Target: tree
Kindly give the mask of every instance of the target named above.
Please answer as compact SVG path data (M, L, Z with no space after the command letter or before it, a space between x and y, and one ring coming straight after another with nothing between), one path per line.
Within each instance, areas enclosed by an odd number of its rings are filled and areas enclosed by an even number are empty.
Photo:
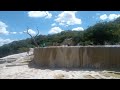
M38 32L37 33L35 36L32 36L29 32L29 28L27 28L27 34L30 35L30 36L36 47L40 47L39 46L35 39L39 34L39 30L37 29Z

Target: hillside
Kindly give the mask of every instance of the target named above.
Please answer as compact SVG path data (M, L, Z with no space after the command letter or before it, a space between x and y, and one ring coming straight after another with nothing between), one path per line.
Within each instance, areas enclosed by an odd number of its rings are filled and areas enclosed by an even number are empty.
M66 30L61 32L61 33L50 35L40 35L35 38L36 41L40 47L49 46L53 46L68 45L72 46L81 45L119 45L120 43L120 18L117 18L116 20L108 22L99 22L94 25L87 28L86 30L82 31L76 31ZM31 39L30 38L26 38L28 39L17 41L15 41L9 44L4 45L0 47L0 58L5 56L15 54L24 52L28 51L28 48L34 48L35 46Z

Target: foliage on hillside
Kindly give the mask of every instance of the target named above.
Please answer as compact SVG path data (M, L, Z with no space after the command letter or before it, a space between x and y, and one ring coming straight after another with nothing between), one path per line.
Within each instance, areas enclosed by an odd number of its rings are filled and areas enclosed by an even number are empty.
M49 46L58 45L58 46L63 44L63 42L67 43L65 42L69 39L73 40L72 41L72 45L107 45L105 44L110 45L114 45L112 44L116 45L120 44L120 18L117 18L116 20L108 22L99 22L94 25L87 28L86 30L82 31L76 31L66 30L61 32L61 33L50 35L39 35L39 36L35 38L40 47L47 46ZM15 41L9 44L4 45L0 47L0 57L1 57L12 54L24 52L28 50L28 48L34 48L35 46L31 39L29 37L28 39L17 41Z

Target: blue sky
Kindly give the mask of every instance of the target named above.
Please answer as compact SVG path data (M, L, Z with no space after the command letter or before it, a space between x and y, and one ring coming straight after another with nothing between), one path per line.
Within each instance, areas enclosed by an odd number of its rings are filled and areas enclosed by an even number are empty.
M58 33L62 31L69 30L74 30L79 31L84 30L89 26L93 25L98 22L101 21L109 21L113 20L118 17L120 16L120 11L0 11L0 46L11 42L17 40L25 39L29 37L30 36L26 34L27 25L29 28L29 33L32 33L30 34L35 35L36 33L36 28L38 27L40 34L46 35L49 34L53 34Z

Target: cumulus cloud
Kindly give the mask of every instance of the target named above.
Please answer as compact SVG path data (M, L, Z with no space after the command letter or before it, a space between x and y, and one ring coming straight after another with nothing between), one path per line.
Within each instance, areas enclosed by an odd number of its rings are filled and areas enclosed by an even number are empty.
M17 32L10 32L10 34L17 34Z
M43 17L47 18L51 18L52 16L52 14L47 11L29 11L28 14L29 17L39 18Z
M50 34L54 34L59 33L63 31L65 31L58 27L54 27L52 28L51 29L48 33Z
M111 14L107 17L111 20L113 20L119 17L120 17L120 14Z
M6 28L8 27L6 24L1 21L0 22L0 34L7 34L5 35L9 34L9 33Z
M77 11L65 11L61 13L60 13L55 20L55 21L59 23L59 25L70 25L81 24L82 23L81 19L77 18L75 15Z
M56 23L52 23L54 24L51 24L51 26L56 26Z
M10 43L14 41L15 40L8 39L4 39L0 38L0 46L2 46L2 45Z
M34 30L30 29L28 31L32 36L35 36L37 34ZM23 31L25 34L27 31ZM22 32L18 32L21 33L22 35Z
M23 32L19 32L19 34L23 34Z
M46 18L51 18L52 16L52 14L47 11L46 12Z
M59 23L59 25L64 26L66 24L64 23ZM66 26L68 26L67 24Z
M105 20L109 17L105 14L104 14L100 16L101 21L102 20Z
M73 28L72 31L81 31L85 30L81 27L76 27L78 28Z
M113 20L119 17L120 17L120 14L110 14L108 15L104 14L100 16L101 21L102 20L107 20L105 19L112 20Z

